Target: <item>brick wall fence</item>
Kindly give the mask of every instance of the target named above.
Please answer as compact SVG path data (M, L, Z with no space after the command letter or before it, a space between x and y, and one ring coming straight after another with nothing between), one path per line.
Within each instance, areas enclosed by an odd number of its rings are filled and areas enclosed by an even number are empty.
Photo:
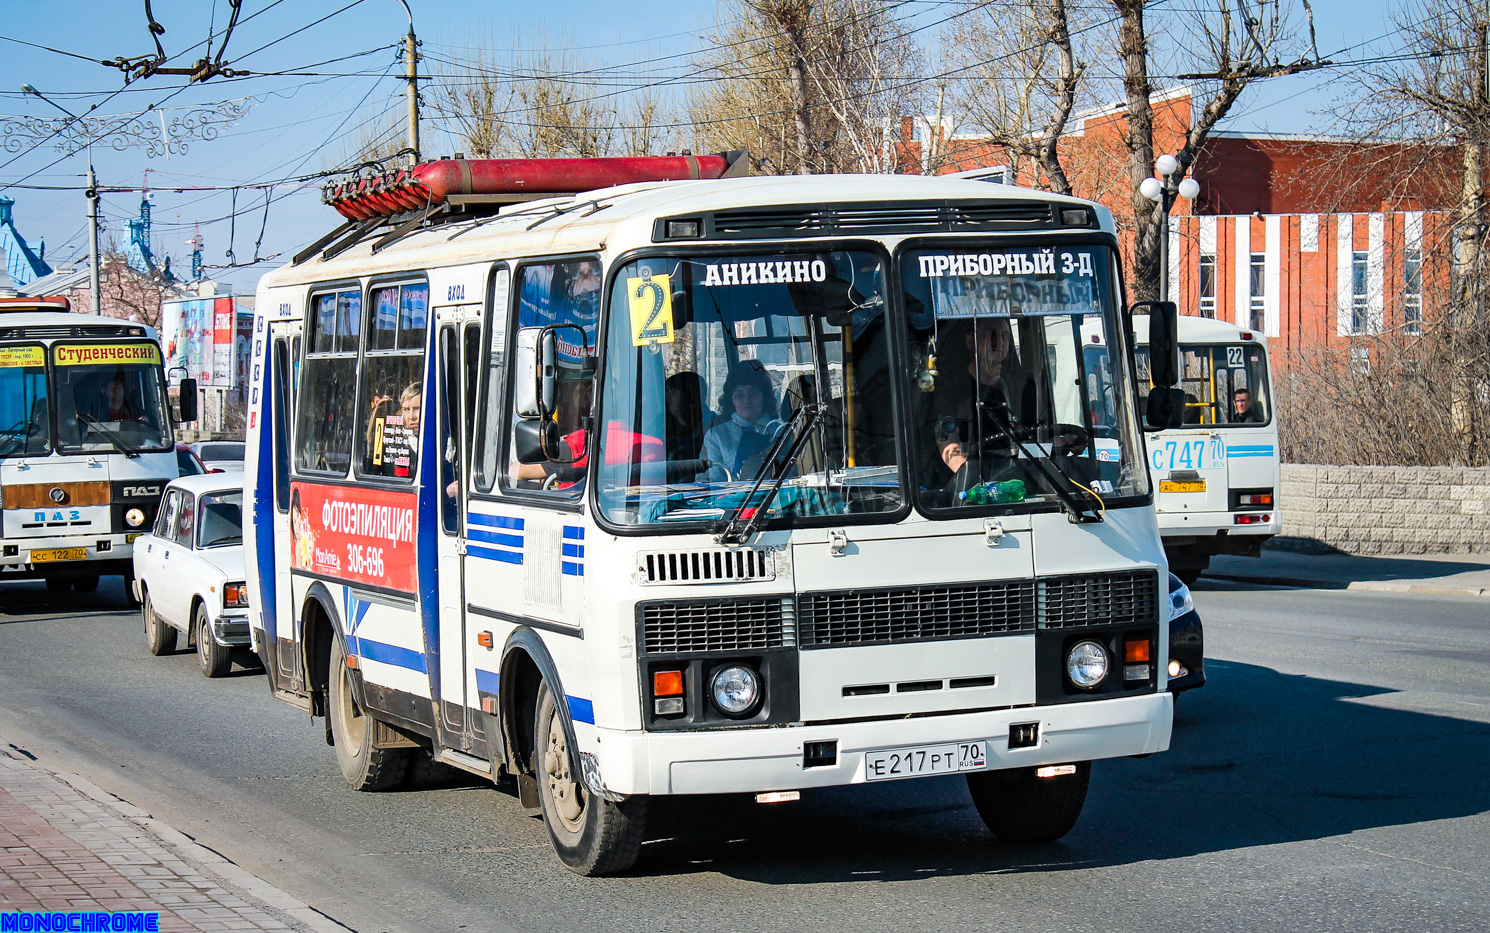
M1317 553L1335 550L1355 554L1490 553L1490 468L1418 467L1375 467L1283 464L1279 501L1283 522L1282 535L1271 543L1273 547Z

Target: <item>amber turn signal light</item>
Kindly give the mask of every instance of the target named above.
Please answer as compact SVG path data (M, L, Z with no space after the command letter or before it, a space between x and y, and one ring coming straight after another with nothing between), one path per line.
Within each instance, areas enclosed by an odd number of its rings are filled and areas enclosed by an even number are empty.
M1129 640L1124 643L1124 662L1130 664L1138 664L1150 662L1151 656L1151 645L1149 639Z
M653 693L655 697L680 696L684 693L683 680L683 673L679 671L660 671L653 674Z

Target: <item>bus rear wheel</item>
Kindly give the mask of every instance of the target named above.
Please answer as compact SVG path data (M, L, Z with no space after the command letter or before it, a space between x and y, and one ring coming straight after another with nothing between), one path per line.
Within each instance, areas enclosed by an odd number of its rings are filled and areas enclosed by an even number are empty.
M568 869L582 875L593 876L623 872L635 864L644 837L647 799L643 796L635 796L619 803L589 795L580 776L572 773L568 740L554 697L544 684L538 698L535 728L535 766L542 816L552 844L560 860Z
M327 679L327 709L338 765L349 786L360 791L384 790L399 784L404 776L408 761L408 749L381 749L374 746L375 721L363 711L353 694L350 669L346 666L346 649L339 638L333 642Z
M975 807L986 826L1002 841L1012 843L1045 843L1060 839L1073 828L1083 808L1090 777L1090 762L1077 762L1073 774L1037 778L1035 767L976 772L967 774L967 782Z

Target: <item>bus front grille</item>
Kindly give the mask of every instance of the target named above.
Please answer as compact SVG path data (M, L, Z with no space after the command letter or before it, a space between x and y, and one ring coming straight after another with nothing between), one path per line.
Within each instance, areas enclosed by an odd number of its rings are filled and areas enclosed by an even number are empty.
M790 647L795 643L794 610L791 597L770 596L744 599L727 598L641 603L636 607L642 634L642 650L647 655L693 653L719 651L746 651Z
M1157 618L1158 576L1154 570L1082 576L1041 578L1037 583L1036 602L1039 626L1043 629L1071 628L1102 624L1152 623Z
M939 640L1033 633L1034 629L1034 581L1025 580L954 585L936 585L900 588L803 593L799 600L800 646L806 648Z

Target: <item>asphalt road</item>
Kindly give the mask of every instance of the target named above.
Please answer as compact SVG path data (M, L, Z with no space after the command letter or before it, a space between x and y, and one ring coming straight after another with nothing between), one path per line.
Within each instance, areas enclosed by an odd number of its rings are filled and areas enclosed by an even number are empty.
M303 713L270 698L261 673L244 671L211 683L198 674L193 653L149 657L138 614L118 611L119 585L107 580L99 593L50 599L38 583L0 589L0 740L24 747L50 766L84 775L357 930L849 930L990 929L1009 930L1490 930L1490 600L1202 584L1195 597L1207 627L1210 684L1181 700L1171 752L1145 759L1098 762L1084 815L1073 832L1057 844L1023 848L998 845L979 822L960 779L932 779L806 794L800 803L763 806L739 798L655 801L649 839L637 869L625 878L583 879L557 865L540 822L525 817L510 792L474 781L443 789L360 795L345 788L320 728Z

